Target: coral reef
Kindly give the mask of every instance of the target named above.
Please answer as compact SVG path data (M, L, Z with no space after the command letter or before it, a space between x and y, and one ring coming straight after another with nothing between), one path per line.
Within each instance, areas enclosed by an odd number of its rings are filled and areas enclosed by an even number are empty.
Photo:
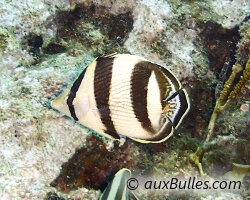
M134 160L132 158L132 154L131 149L125 143L121 148L116 145L112 149L112 151L108 151L104 142L100 139L94 136L88 136L86 143L86 147L83 147L75 152L74 156L68 160L68 162L62 165L62 171L60 175L51 183L52 186L56 186L64 192L71 189L75 189L79 187L84 187L90 189L100 189L103 191L111 177L122 168L132 168L134 164Z
M236 49L236 45L239 40L239 37L238 28L236 27L229 29L222 27L222 25L216 23L211 21L209 21L205 23L202 23L199 25L202 29L199 35L206 51L208 56L207 56L210 62L210 67L214 72L218 73L224 64L228 62L232 63L235 60L231 61L231 60L235 54Z
M249 164L249 108L250 86L244 77L248 77L249 68L245 67L249 57L249 21L247 0L208 0L204 1L190 0L158 0L127 0L123 1L99 0L67 0L47 1L36 0L18 1L0 0L0 168L0 199L96 199L98 193L95 189L110 175L124 166L131 167L132 171L140 176L185 176L198 175L198 171L190 158L199 145L205 133L216 102L223 90L223 86L232 73L232 65L236 63L244 68L236 76L225 99L233 99L237 93L237 101L231 104L214 120L212 130L214 135L204 147L202 164L206 173L211 176L221 176L232 169L232 163ZM113 150L107 150L108 143L89 135L89 130L62 116L49 108L47 103L82 71L94 57L116 52L140 55L165 66L172 70L180 80L188 92L191 102L190 112L172 138L162 144L152 145L138 144L127 139L125 146L119 147L115 146ZM234 198L242 199L247 196L247 188L245 192L236 193L226 192L218 194L183 193L179 194L166 193L161 198L186 199L223 199ZM139 192L138 198L146 199L159 198L156 194ZM49 184L59 176L61 189L68 189L65 193ZM243 181L245 186L250 183L247 175ZM98 166L94 171L86 173L92 166ZM93 178L94 172L102 179ZM79 176L82 171L88 176ZM68 181L66 175L72 175Z
M250 42L250 38L249 34L250 30L250 26L249 17L247 17L245 21L240 27L239 32L240 32L241 40L238 44L237 47L237 52L236 56L238 61L240 61L239 65L240 64L243 64L248 60L250 55L249 50Z
M217 99L215 107L208 126L208 133L205 140L207 142L211 138L214 131L214 125L218 114L226 109L231 102L236 98L236 96L240 91L240 90L250 78L250 58L246 64L245 69L239 64L233 66L231 75L230 76L226 82L225 81L224 87L219 98ZM234 81L236 77L241 71L243 74L240 78L240 79L235 86L232 86L233 82ZM232 91L230 93L230 89L233 87Z
M197 149L197 150L194 155L193 159L196 165L197 165L202 176L204 176L204 173L201 165L201 161L205 152L204 151L204 145L206 145L212 137L214 133L215 123L215 121L220 113L224 111L231 103L236 97L236 96L240 91L242 87L246 84L246 82L250 80L250 59L249 59L244 67L239 64L234 65L232 68L232 72L227 81L225 82L224 87L221 93L219 98L217 99L215 107L210 119L208 126L208 132L206 136L204 141ZM240 72L242 73L240 80L233 85L233 83ZM217 150L219 150L218 147Z

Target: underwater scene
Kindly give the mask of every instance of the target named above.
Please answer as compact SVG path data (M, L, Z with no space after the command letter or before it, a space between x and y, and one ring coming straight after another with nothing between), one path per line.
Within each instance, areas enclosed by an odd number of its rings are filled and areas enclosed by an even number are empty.
M142 200L239 200L250 199L250 3L246 0L59 0L0 0L0 200Z

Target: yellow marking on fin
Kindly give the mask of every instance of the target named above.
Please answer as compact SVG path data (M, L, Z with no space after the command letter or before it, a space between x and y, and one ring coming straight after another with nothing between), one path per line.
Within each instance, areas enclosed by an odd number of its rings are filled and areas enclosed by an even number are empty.
M100 134L105 137L112 140L116 140L118 141L120 140L113 137L107 133L101 132L103 133L96 132L99 134Z
M163 109L162 114L167 114L167 112L169 109L170 106L167 102L165 106Z
M52 99L51 104L52 108L53 108L66 115L71 116L70 112L68 108L67 101L68 94L70 90L70 88L68 88L57 97L53 100Z
M51 102L51 106L54 107L58 106L58 103L59 105L62 101L66 101L68 96L68 94L70 90L68 87L65 91L64 91L58 96L53 100Z
M144 143L144 144L153 143L161 143L165 141L172 136L173 132L173 131L172 129L171 133L164 138L158 141L153 141L140 139L129 137L131 139L137 142Z
M100 56L102 57L109 58L111 58L118 54L119 53L115 52L107 55Z

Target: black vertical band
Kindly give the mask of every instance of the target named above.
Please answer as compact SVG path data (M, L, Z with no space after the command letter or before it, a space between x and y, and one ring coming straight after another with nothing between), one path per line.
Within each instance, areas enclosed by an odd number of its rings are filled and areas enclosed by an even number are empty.
M97 106L98 110L100 114L101 120L103 124L106 128L106 133L117 139L119 139L120 138L115 129L113 122L111 118L111 114L109 104L110 89L112 76L112 71L114 58L105 57L101 57L96 60L97 61L94 74L94 93Z
M78 119L76 115L73 103L73 101L76 96L76 94L79 88L83 78L87 69L87 67L86 67L74 83L73 86L72 86L67 99L67 104L72 117L74 118L74 120L78 121Z
M147 106L147 95L149 79L151 75L152 71L151 69L146 66L148 62L143 61L138 63L134 66L131 77L131 96L132 106L136 117L141 124L144 129L154 134L154 130L151 124L151 122L148 115Z

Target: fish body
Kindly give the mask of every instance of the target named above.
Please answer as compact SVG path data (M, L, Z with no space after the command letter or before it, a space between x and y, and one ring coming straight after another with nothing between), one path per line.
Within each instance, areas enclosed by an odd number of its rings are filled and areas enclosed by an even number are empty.
M66 89L61 95L52 101L52 107L77 121L81 124L96 131L100 134L112 139L119 139L121 134L136 141L144 143L157 143L162 142L169 138L173 132L180 124L182 120L189 110L190 105L187 93L179 81L172 72L160 65L158 65L138 56L127 54L117 54L97 58L86 68L83 71L74 83L71 88Z

